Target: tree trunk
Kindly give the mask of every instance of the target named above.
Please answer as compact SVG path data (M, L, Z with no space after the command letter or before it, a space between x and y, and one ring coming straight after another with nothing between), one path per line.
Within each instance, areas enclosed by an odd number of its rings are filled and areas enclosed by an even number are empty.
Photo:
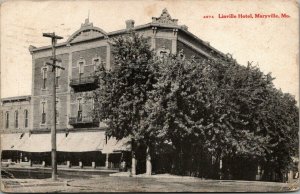
M148 175L152 175L152 166L151 159L150 148L151 147L147 146L146 153L146 174Z
M222 157L220 157L219 164L219 175L221 177L219 177L221 181L223 178L223 174L222 170L223 168L223 164Z
M132 160L131 171L131 175L136 175L136 160L134 148L134 141L132 138L131 143Z
M131 175L136 175L136 160L134 151L132 151L132 162L131 171Z

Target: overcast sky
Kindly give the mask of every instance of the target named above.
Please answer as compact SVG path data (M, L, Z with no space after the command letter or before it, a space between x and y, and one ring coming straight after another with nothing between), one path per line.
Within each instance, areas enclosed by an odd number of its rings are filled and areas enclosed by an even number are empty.
M73 33L78 30L90 11L90 21L96 26L108 32L125 28L125 20L134 19L136 26L151 22L151 17L158 17L161 13L162 9L167 8L172 18L178 19L180 26L184 24L189 27L189 31L219 50L225 53L230 53L242 65L246 65L248 61L252 61L265 73L271 72L275 79L274 83L276 87L295 96L298 101L299 96L298 59L298 51L299 37L297 3L292 1L237 1L186 1L130 1L126 1L9 1L1 5L1 97L7 97L31 94L32 74L32 65L31 56L28 50L29 45L42 46L51 44L49 39L41 37L43 32L55 32L59 35L64 37L64 41ZM218 19L218 14L258 14L278 14L285 13L291 16L290 18L246 19ZM214 19L204 19L204 15L212 15Z

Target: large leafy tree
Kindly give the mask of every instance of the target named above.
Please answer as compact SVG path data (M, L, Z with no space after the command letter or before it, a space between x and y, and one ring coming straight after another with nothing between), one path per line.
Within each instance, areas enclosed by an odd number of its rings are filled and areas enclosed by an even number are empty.
M133 151L144 145L144 146L149 147L154 138L147 123L148 114L145 110L145 105L148 99L147 93L153 89L154 75L153 68L155 65L152 51L146 39L134 32L131 32L124 36L117 37L112 43L114 60L112 70L107 70L102 67L98 71L96 76L100 78L99 83L100 88L94 91L95 105L96 105L95 116L106 122L108 127L106 132L108 136L112 136L118 139L126 138L131 138L131 140ZM135 164L133 164L133 169L135 168ZM148 153L148 157L150 161L150 157ZM132 163L135 163L134 158ZM135 175L135 170L133 172Z
M95 116L108 124L107 134L118 139L128 137L132 139L133 152L143 146L147 147L147 157L150 161L150 148L157 147L156 151L165 151L163 145L173 146L176 173L183 174L187 171L200 177L204 170L200 168L205 162L207 158L211 158L218 170L222 159L230 162L235 159L245 157L263 166L266 175L271 168L281 175L291 168L292 157L298 153L298 109L293 97L276 89L272 83L273 79L270 74L264 74L256 67L249 64L243 67L230 57L225 57L217 59L185 59L184 54L165 56L161 58L155 57L148 44L146 39L133 32L125 36L116 38L113 42L114 70L107 70L102 67L97 73L100 88L94 92L95 104Z
M176 150L179 173L184 173L187 165L192 167L191 161L199 162L204 158L196 158L200 155L213 156L219 159L224 158L235 158L243 156L260 161L272 161L268 158L278 158L275 165L281 169L288 166L277 157L285 158L286 164L295 153L297 141L297 107L291 97L281 95L274 87L272 83L273 79L270 74L265 75L257 68L250 64L246 67L239 65L230 57L212 60L187 60L179 55L163 60L159 67L158 81L155 85L155 90L151 92L151 104L157 106L153 108L153 124L157 125L156 128L160 128L160 135L173 144ZM279 146L278 136L281 136L284 143ZM280 114L278 109L286 114ZM269 117L276 117L275 121Z

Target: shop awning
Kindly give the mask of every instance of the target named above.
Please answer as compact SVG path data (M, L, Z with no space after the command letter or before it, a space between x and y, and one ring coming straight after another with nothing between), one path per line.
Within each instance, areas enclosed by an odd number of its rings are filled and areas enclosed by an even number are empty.
M11 134L1 134L1 150L18 150L21 145L24 144L26 138L24 136L26 135L23 133L15 133Z
M1 150L12 150L30 152L50 152L51 150L51 134L38 134L20 133L17 133L13 134L1 134ZM57 134L57 144L63 140L64 136L64 134Z
M103 148L102 153L114 153L124 151L130 151L131 149L130 139L128 138L124 138L120 140L116 140L116 139L112 137L108 139L107 144L105 144Z
M66 137L61 139L60 141L57 141L57 149L58 151L67 152L80 152L97 151L101 151L104 145L105 141L105 134L104 130L99 132L82 132L72 133L70 132Z
M57 133L56 137L57 143L57 151L66 152L79 152L100 151L103 153L111 153L123 151L130 150L130 146L128 146L128 140L124 139L119 141L113 138L109 138L106 145L106 137L104 131L97 131L93 132L77 132L61 133ZM12 150L30 152L51 152L51 133L43 134L16 133L14 134L1 134L1 150Z

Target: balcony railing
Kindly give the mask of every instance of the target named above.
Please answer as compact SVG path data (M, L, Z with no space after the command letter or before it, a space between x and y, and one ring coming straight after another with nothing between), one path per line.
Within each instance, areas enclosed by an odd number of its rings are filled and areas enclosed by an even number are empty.
M70 82L70 86L75 90L92 90L97 88L98 86L97 79L95 77L91 76L87 77L86 77L71 79Z
M95 119L92 117L70 117L69 120L69 124L75 126L87 126L85 125L93 126L97 126L99 125L99 121Z

